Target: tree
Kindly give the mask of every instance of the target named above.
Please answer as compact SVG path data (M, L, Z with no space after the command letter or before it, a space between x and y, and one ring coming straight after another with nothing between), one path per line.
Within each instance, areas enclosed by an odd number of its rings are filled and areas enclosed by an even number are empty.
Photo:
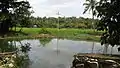
M16 25L20 25L21 29L20 32L22 29L22 27L28 27L30 24L30 19L29 21L30 17L31 13L32 13L29 9L31 8L29 2L27 1L23 1L19 2L15 2L17 3L13 5L14 12L13 16L14 14L15 21L15 25L14 25L16 28ZM17 5L18 4L20 5ZM13 21L14 21L14 20L13 19Z
M29 9L30 9L30 5L28 1L24 1L10 0L0 0L0 34L4 34L3 35L9 32L9 29L10 27L13 28L11 27L16 26L16 24L21 22L24 23L22 22L27 23L24 21L27 21L29 16L30 16Z
M83 13L83 14L87 12L88 10L91 11L92 11L92 17L94 20L94 16L96 13L95 8L97 4L98 4L96 0L86 0L86 3L82 4L85 5L85 9Z
M89 18L85 18L79 17L80 18L72 17L60 17L59 19L60 25L59 23L61 29L62 28L79 28L88 29L92 29L93 27L92 28L92 23L90 22L94 22L95 25L98 21L99 20L95 19L94 20ZM50 17L46 18L46 17L41 18L43 17L30 17L30 23L27 25L32 27L34 25L38 25L36 26L41 28L43 27L48 28L56 28L57 26L58 18ZM27 27L26 25L25 27Z
M84 10L83 14L87 12L88 10L91 11L92 11L92 18L94 21L94 16L96 13L95 9L97 2L96 0L86 0L86 3L82 4L86 6L85 8L85 12ZM93 53L94 46L94 42L93 41L92 52ZM92 21L93 29L95 29L94 23Z
M101 39L101 43L102 45L108 43L106 44L110 44L112 47L116 45L120 45L120 8L119 4L120 6L120 1L118 0L100 0L99 4L96 8L97 12L98 12L97 17L99 17L101 21L100 23L99 21L98 28L99 26L98 30L102 30L106 31L102 34Z

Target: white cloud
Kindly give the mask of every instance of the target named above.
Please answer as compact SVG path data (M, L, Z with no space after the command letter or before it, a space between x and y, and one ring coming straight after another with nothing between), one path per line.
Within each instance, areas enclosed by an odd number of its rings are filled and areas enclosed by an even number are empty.
M32 15L37 16L42 16L40 17L47 16L56 16L56 14L58 11L64 16L74 16L78 17L79 16L86 17L90 17L92 16L88 13L87 13L83 15L83 13L84 9L83 4L85 1L86 0L29 0L30 3L33 8L33 9L35 13Z
M48 4L53 5L57 5L67 3L75 1L73 0L47 0Z

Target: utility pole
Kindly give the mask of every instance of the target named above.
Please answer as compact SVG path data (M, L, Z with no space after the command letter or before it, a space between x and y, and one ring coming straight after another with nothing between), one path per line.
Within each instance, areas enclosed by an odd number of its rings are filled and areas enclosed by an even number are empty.
M57 26L58 30L57 37L57 56L59 51L58 49L59 41L59 36L58 38L59 32L60 24L59 19L60 15L59 10L56 14L58 17L58 22Z
M60 27L59 24L60 26L59 19L60 15L59 11L57 12L58 18L58 26L57 24L58 32Z

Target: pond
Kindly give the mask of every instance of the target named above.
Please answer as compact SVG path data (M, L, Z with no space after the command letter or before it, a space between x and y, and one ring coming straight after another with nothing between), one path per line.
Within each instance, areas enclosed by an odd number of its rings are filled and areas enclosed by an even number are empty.
M30 62L28 66L28 68L70 68L72 63L73 57L76 53L91 53L93 50L93 53L102 53L107 51L107 53L110 54L111 52L111 46L105 47L106 46L101 46L101 44L97 42L94 42L94 49L93 46L93 42L85 41L71 40L65 39L61 39L57 40L56 38L52 39L48 38L44 38L40 39L26 39L18 41L11 41L13 43L15 43L16 46L20 46L18 45L29 43L31 45L31 49L28 54L30 61L28 62ZM2 51L2 52L10 50L12 50L16 49L13 47L13 48L11 47L13 49L10 49L10 46L8 47L2 46L0 47ZM117 50L118 46L114 47L112 53L114 54L119 54L119 52ZM5 42L8 43L6 42L10 43L11 42L9 41ZM0 45L2 42L1 40ZM7 44L3 44L5 45ZM106 49L107 47L107 50Z

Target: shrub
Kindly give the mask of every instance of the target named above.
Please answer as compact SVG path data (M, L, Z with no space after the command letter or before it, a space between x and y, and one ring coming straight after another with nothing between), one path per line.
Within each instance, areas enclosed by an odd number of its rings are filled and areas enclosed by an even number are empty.
M47 30L48 29L42 28L39 33L40 34L50 34L52 33Z

